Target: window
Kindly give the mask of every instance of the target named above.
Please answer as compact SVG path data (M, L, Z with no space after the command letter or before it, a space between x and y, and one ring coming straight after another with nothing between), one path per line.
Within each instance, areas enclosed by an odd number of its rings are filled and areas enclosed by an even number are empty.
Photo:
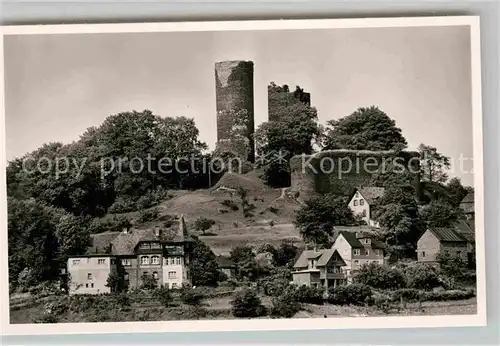
M361 206L365 205L364 204L364 200L362 199L360 199L359 204Z
M171 257L169 259L169 265L174 265L174 259L175 258Z
M122 259L121 262L123 266L131 266L131 260L129 259Z
M148 272L146 271L144 271L143 274L143 276L147 277L148 276Z
M111 259L111 265L114 265L116 263L115 260L116 259Z
M380 250L379 249L375 249L375 253L378 257L380 254Z
M177 283L172 283L172 288L177 288L178 287Z
M367 213L366 209L363 209L362 214L361 212L362 217L366 217Z
M175 260L176 265L181 265L181 257L176 257Z
M153 277L154 279L158 279L158 272L153 272Z
M141 243L139 247L141 249L149 249L151 248L150 243Z
M91 288L95 287L94 286L94 283L91 283Z
M171 279L176 279L176 273L175 271L171 271L169 272L168 273L168 278Z
M356 206L358 205L358 201L356 200L354 200L353 205Z
M102 265L105 264L105 259L98 259L98 265Z
M151 246L151 248L156 249L162 248L161 247L159 243L152 243Z
M141 264L144 265L148 265L149 263L149 257L147 256L142 256L141 259Z
M92 273L88 273L87 276L87 280L92 280Z
M365 249L365 254L367 257L370 253L368 249Z
M79 265L80 261L81 260L74 260L72 261L73 265Z
M127 274L124 274L124 280L127 281L129 280L129 274L125 273Z
M425 251L422 251L422 257L425 257Z
M359 192L356 192L355 195L355 197L359 197Z
M354 249L354 255L359 256L360 254L360 249Z
M151 259L151 264L159 264L159 256L152 256Z
M370 244L371 243L370 239L365 239L363 240L365 244Z
M354 262L357 266L359 264L359 260L355 260Z
M86 286L87 289L89 286L89 284L88 283L85 284Z
M457 257L460 257L461 253L461 251L457 251L456 255L457 253Z

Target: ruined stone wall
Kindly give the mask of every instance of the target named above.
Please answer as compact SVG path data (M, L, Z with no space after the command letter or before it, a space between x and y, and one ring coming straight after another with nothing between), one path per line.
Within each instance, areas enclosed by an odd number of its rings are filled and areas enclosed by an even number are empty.
M406 151L397 153L392 151L368 151L346 150L329 150L310 155L296 156L291 159L291 189L300 193L301 196L309 196L320 193L332 193L346 196L352 193L354 188L368 184L373 176L383 169L387 172L396 169L409 169L414 175L414 183L418 191L420 190L419 164L419 153Z
M250 61L225 61L215 63L216 95L217 121L217 140L226 142L224 147L228 147L226 143L237 136L242 136L248 139L248 155L246 159L253 163L255 156L255 152L253 135L254 133L254 109L253 76L254 64Z

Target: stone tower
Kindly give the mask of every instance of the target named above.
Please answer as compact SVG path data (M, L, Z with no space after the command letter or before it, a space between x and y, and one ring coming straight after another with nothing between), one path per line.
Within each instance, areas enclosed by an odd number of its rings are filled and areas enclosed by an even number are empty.
M255 152L253 135L254 133L254 107L253 78L254 64L250 61L225 61L215 63L216 97L217 121L217 151L222 152L228 151L232 152L241 158L254 163L255 157Z

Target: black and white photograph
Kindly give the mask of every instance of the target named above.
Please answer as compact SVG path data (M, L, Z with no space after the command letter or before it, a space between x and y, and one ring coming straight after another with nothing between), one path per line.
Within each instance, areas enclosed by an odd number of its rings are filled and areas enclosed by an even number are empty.
M365 328L482 325L486 322L479 24L477 16L420 18L64 25L2 27L3 73L1 124L5 131L1 160L2 265L4 328L13 334L98 332Z

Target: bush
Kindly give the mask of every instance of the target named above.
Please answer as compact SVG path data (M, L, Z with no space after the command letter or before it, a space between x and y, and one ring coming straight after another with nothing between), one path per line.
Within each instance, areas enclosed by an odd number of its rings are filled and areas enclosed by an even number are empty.
M354 284L338 286L335 288L331 287L329 294L329 299L331 303L341 305L347 305L351 304L356 305L362 305L371 297L372 293L371 289L369 286L362 284L358 284Z
M423 297L422 292L421 290L412 288L407 288L405 289L400 289L393 292L391 296L391 300L396 302L401 301L401 299L406 302L416 302L421 301Z
M202 303L201 302L205 297L203 293L197 289L193 289L185 288L181 290L181 296L180 294L181 299L185 304L194 306L198 306Z
M128 197L118 197L114 202L108 209L108 212L114 214L124 213L128 212L133 211L136 209L136 205L135 201Z
M277 317L292 318L296 313L300 311L301 307L299 303L296 299L294 292L291 290L286 290L280 295L272 298L272 307L270 313L271 317Z
M271 274L262 280L261 284L264 290L264 293L269 296L278 296L287 289L290 285L290 278L291 274L290 270L286 269L275 269Z
M455 290L441 291L423 292L423 300L428 301L440 301L459 300L463 300L472 298L475 296L475 292L472 288L467 290Z
M387 289L395 289L404 288L406 285L406 279L404 273L399 268L392 268L374 263L362 265L354 274L354 282L367 285L374 288Z
M407 287L410 288L422 289L429 290L438 287L442 286L438 269L433 265L417 263L416 265L407 268L405 273L407 277L408 283Z
M160 211L158 208L155 208L147 210L142 210L140 213L139 218L139 222L146 223L144 222L149 222L153 221L157 219L160 213Z
M173 300L171 292L167 287L159 287L161 288L157 288L154 292L154 295L160 302L164 307L168 307L172 302Z
M293 293L297 301L301 303L306 303L319 305L323 305L323 290L320 288L311 287L302 285L294 289Z
M252 289L244 289L243 291L237 292L231 302L232 308L232 312L233 316L238 317L257 317L263 314L265 308L263 307L260 299L258 296L256 291Z
M226 199L222 201L221 200L220 204L231 209L232 211L236 211L240 209L239 208L237 204L233 201L229 199Z

